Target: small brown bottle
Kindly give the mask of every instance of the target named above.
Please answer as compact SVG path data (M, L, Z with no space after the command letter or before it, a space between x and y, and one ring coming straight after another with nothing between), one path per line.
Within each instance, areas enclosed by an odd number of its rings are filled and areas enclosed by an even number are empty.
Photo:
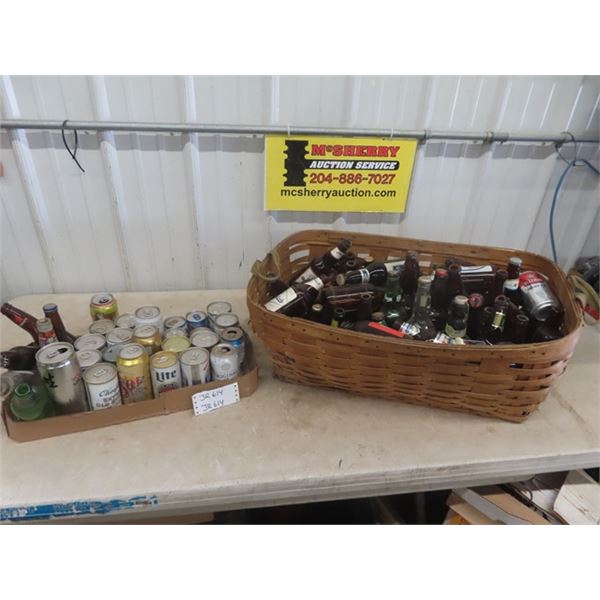
M507 278L503 284L503 289L502 293L508 297L511 302L518 306L523 305L519 283L519 278L522 264L522 260L518 257L511 257L508 262L507 269Z
M279 279L275 273L270 272L266 274L266 287L269 298L272 298L278 295L287 289L288 286L280 279Z
M28 313L6 302L0 308L0 312L6 316L17 325L29 333L37 345L38 342L38 334L36 325L37 319Z
M469 305L469 314L467 326L467 336L472 340L481 339L481 311L483 310L484 302L484 296L479 293L474 293L469 295L468 299Z
M301 283L306 282L322 275L328 275L345 255L351 247L351 242L343 238L339 244L324 254L314 258L310 261L309 266L305 268L298 274L293 277L291 284Z
M458 295L464 296L465 292L464 285L461 276L461 267L456 263L452 263L448 268L448 276L447 291L448 299L450 300Z
M509 340L515 344L520 344L527 343L530 324L530 319L524 314L517 314L514 318L509 328Z
M35 356L40 347L36 346L16 346L7 351L0 352L0 367L12 370L16 370L29 371L34 369L36 364Z
M43 306L43 310L45 315L51 322L53 326L55 334L59 341L74 344L76 338L77 337L67 331L58 310L58 306L54 303L48 303Z
M418 254L414 251L407 251L403 269L400 276L401 287L404 294L405 295L414 297L417 289L419 278L421 275L420 267L418 261Z
M289 316L306 317L312 304L316 301L325 283L329 281L328 277L322 276L313 279L304 283L298 283L291 286L274 298L265 303L264 306L267 310Z

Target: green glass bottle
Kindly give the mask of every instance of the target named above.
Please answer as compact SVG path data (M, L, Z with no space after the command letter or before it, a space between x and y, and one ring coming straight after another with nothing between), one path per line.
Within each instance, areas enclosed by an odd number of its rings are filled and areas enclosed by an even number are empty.
M10 406L12 412L17 419L24 421L31 421L55 415L54 406L49 396L46 392L44 386L33 386L28 383L24 382L17 385L12 396Z

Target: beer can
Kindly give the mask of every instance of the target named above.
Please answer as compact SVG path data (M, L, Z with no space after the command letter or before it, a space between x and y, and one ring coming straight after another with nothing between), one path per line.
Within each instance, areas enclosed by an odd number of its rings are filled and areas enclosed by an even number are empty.
M101 351L105 348L106 344L106 339L104 335L97 333L90 333L82 335L75 340L74 345L76 350L93 349Z
M116 327L123 328L134 329L137 325L135 317L132 313L124 313L119 316L116 321Z
M213 380L227 380L232 379L238 376L240 371L240 366L239 355L235 348L230 343L219 343L210 351L210 357L212 376Z
M187 325L186 318L182 316L172 316L165 318L163 323L165 332L172 329L177 329L187 331Z
M210 303L207 307L207 312L209 320L209 326L214 329L214 320L218 315L232 312L232 307L230 303L225 301L218 301Z
M179 354L185 351L190 348L191 344L190 340L186 337L180 336L172 336L172 337L164 339L161 346L163 351L167 351L174 352Z
M521 290L523 301L525 307L533 318L539 321L544 321L555 311L561 309L561 305L548 284L540 273L533 271L524 271L519 278L519 286Z
M163 338L164 340L168 339L172 337L183 337L187 339L188 338L187 329L182 329L175 328L166 330L165 331Z
M208 351L203 348L191 348L180 355L180 362L182 378L182 383L183 387L207 383L210 381L210 356Z
M208 318L206 313L200 310L194 310L187 313L185 318L189 335L196 329L200 327L208 327Z
M133 331L129 328L117 327L110 331L106 337L107 346L123 345L132 342L133 335Z
M82 374L87 369L92 366L98 363L102 362L102 354L100 351L93 349L85 349L76 351L76 355L82 371Z
M238 327L231 327L223 330L221 333L221 340L230 344L237 350L239 356L240 366L243 362L245 357L245 335L242 329Z
M161 334L157 327L153 325L143 325L136 327L133 332L132 342L142 345L149 356L161 350Z
M90 304L90 314L93 321L101 319L109 319L114 321L118 316L118 307L117 302L113 295L107 292L103 292L94 295L91 299Z
M152 388L149 367L149 363L148 356L143 346L137 343L125 344L120 350L116 363L118 372L119 382L123 403L127 404L152 398Z
M152 325L157 327L162 336L163 326L162 317L158 306L152 305L146 305L138 308L135 312L136 327L147 325Z
M114 345L108 346L103 350L102 355L102 361L111 363L116 364L120 351L126 344L116 344Z
M89 333L95 333L100 334L106 336L112 329L116 328L115 322L109 319L100 319L92 322L88 329Z
M214 325L214 329L217 334L221 335L224 330L230 328L239 326L239 320L236 314L230 313L224 313L226 314L217 315L213 321Z
M38 370L46 385L51 397L56 404L60 412L65 414L88 411L89 407L81 375L81 369L73 345L66 342L56 342L43 347L36 354L36 362Z
M181 372L177 355L175 352L162 351L154 354L150 360L153 393L156 399L160 394L171 390L180 388L182 384Z
M109 363L99 363L87 369L83 376L87 392L90 405L92 410L98 410L120 405L122 402L119 383L117 367Z
M194 331L190 337L190 339L192 346L203 348L210 350L219 343L220 339L216 333L210 329L206 328L199 328Z

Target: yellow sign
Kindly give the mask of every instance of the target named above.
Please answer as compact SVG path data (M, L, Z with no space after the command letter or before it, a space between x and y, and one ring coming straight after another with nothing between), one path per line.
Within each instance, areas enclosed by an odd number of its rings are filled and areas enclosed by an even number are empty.
M266 137L266 191L265 210L333 212L404 212L412 173L417 144L417 140L411 139L345 138L318 136L296 136L275 135Z

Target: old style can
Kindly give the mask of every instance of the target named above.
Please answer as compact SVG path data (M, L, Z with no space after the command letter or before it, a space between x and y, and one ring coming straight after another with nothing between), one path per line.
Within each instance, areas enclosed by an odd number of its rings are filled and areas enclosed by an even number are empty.
M239 320L236 314L230 313L225 314L217 315L214 320L214 329L217 334L221 335L224 330L230 328L239 326Z
M187 313L185 318L188 331L189 335L196 329L202 327L208 327L208 318L206 313L200 310L194 310Z
M135 317L132 313L124 313L119 316L116 320L116 326L120 328L124 328L133 329L137 326L137 323Z
M204 348L210 351L210 350L219 343L220 339L216 333L210 329L206 328L197 328L190 337L191 345L197 347Z
M524 271L519 278L519 285L523 299L524 306L533 318L539 321L545 321L554 311L562 309L559 302L546 281L540 273L533 271Z
M80 365L82 373L92 366L101 362L102 362L102 354L100 351L93 349L85 349L76 351L76 355Z
M132 342L137 343L142 345L149 356L157 352L161 349L161 334L157 327L153 325L143 325L137 327L133 332Z
M99 363L87 369L83 376L87 392L90 405L92 410L98 410L120 405L122 402L119 383L117 367L110 363Z
M175 328L171 329L165 330L163 338L164 340L168 339L172 337L183 337L187 339L188 338L187 329L182 329Z
M164 339L161 346L163 351L167 351L174 352L179 354L185 351L190 348L191 344L190 340L186 337L180 336L172 336L172 337Z
M221 339L225 342L231 344L237 351L239 355L240 365L243 363L245 356L245 335L243 331L240 327L231 327L223 330L221 333Z
M95 333L100 334L105 336L112 330L116 328L115 322L109 319L100 319L91 323L88 329L89 333Z
M160 394L171 390L180 388L182 384L181 372L177 355L175 352L161 351L152 356L150 362L153 392L156 399Z
M67 414L88 411L89 407L81 375L81 369L73 345L66 342L57 342L48 345L40 349L36 354L36 362L38 370L46 385L52 398L61 413Z
M133 331L130 329L121 327L117 327L110 331L106 337L107 346L122 345L132 342L133 335Z
M117 360L117 367L120 387L123 403L127 404L152 398L152 387L149 369L149 363L148 356L143 346L132 342L121 347Z
M207 307L207 312L209 320L209 326L214 329L214 321L217 316L223 314L232 312L232 306L229 302L223 301L217 301L210 303Z
M191 348L180 355L180 362L182 378L182 383L184 387L206 383L210 381L210 356L208 351L202 348Z
M162 336L163 324L161 313L159 307L154 305L144 305L135 310L135 318L137 326L138 327L145 325L151 325L157 327Z
M76 350L93 349L101 351L105 348L106 344L106 339L104 335L96 333L89 333L81 336L75 340L74 345Z
M235 348L230 343L220 343L211 349L210 357L212 376L213 380L227 380L232 379L238 376L240 371L240 366L239 355Z
M187 332L187 325L186 318L182 316L171 316L164 319L164 332L175 329L180 330Z
M115 320L118 318L118 307L117 302L114 296L107 292L103 292L94 295L91 299L90 304L90 313L92 320L106 319Z

